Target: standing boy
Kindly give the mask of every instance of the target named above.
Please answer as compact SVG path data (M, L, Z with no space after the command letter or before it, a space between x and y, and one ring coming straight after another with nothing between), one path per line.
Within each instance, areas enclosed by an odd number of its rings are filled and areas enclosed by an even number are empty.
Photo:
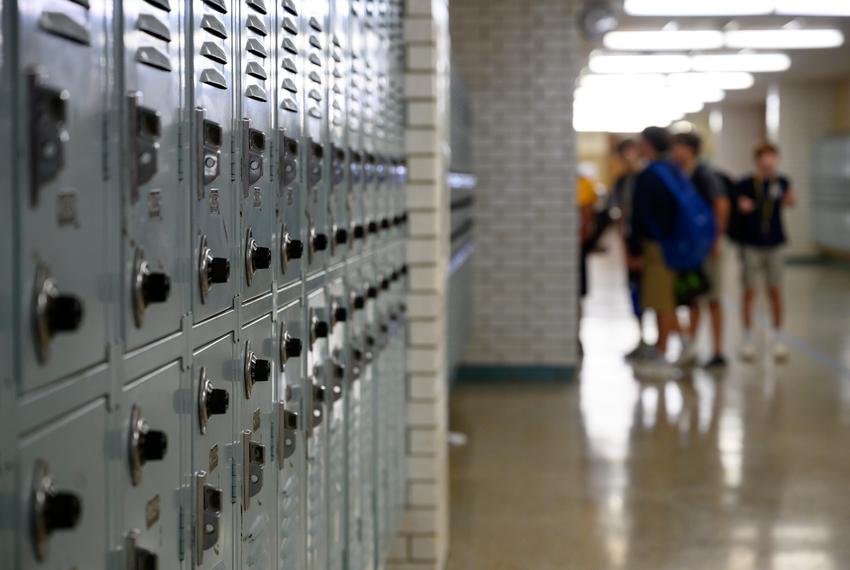
M709 308L713 346L713 355L705 367L722 367L727 364L722 350L721 261L720 250L722 243L720 238L725 233L729 210L729 200L722 181L716 173L700 160L702 141L696 133L679 133L674 136L671 148L671 159L691 180L695 188L715 215L717 234L715 244L703 267L710 287L705 295ZM680 365L693 365L696 360L695 341L700 321L700 300L696 300L690 307L690 342L679 361Z
M760 274L765 278L771 311L774 333L778 333L783 325L783 306L781 290L783 261L781 250L786 241L782 215L783 208L795 206L795 195L789 179L779 173L779 152L776 146L766 143L756 147L754 154L756 170L755 174L740 181L736 192L740 217L740 240L742 244L743 284L743 315L745 334L741 355L746 361L755 358L755 347L752 334L752 316L755 281ZM787 348L775 334L774 355L779 361L788 357Z

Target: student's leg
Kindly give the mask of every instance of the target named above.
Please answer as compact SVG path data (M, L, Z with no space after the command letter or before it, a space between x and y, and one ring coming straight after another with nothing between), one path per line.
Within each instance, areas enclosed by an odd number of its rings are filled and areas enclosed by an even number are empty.
M718 300L712 300L709 304L710 315L714 355L723 355L722 340L722 331L723 323L722 306Z
M657 312L658 336L658 341L657 346L658 350L662 355L666 354L667 343L671 333L678 332L679 329L677 317L675 311Z
M701 317L701 310L699 302L694 302L689 308L689 333L691 341L695 340L698 333L698 330Z
M758 252L753 248L744 246L742 249L741 261L742 259L742 283L743 287L742 310L743 323L746 333L752 330L752 313L754 297L754 283L756 274L758 270Z
M782 264L783 262L779 248L773 248L765 252L765 264L766 278L774 328L778 330L782 328L784 319L783 310L783 301L781 292L782 272Z

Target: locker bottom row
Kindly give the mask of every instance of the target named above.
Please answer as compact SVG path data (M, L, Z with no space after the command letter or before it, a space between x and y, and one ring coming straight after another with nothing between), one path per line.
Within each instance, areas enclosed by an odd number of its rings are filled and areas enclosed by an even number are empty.
M122 385L118 396L99 398L18 439L16 483L18 500L15 525L14 556L2 556L20 569L90 570L249 569L365 570L379 567L400 522L405 493L405 320L401 281L395 279L358 291L342 284L322 288L193 350L190 358L179 358Z

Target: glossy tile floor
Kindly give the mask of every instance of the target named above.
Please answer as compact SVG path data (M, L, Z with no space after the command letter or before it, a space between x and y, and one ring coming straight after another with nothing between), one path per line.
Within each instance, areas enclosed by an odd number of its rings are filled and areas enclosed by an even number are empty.
M620 356L636 341L636 327L630 317L617 252L616 248L592 261L591 286L582 331L587 356L579 380L569 384L462 384L452 392L451 429L468 435L468 444L451 450L451 546L448 570L850 570L850 270L815 266L794 266L787 269L788 324L785 339L792 349L790 361L780 366L765 357L754 365L734 361L724 373L714 376L698 369L678 383L638 382ZM735 316L737 292L735 259L730 249L726 285L728 314ZM737 319L727 321L729 352L740 340Z

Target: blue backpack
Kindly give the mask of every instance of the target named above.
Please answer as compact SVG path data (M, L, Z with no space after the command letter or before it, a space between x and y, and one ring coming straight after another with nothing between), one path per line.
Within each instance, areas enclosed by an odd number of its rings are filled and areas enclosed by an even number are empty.
M713 211L695 189L688 177L673 165L657 161L649 165L649 169L660 177L676 202L678 209L677 219L673 233L667 236L661 236L659 240L668 267L679 272L692 270L701 266L713 247L716 237L716 225Z

